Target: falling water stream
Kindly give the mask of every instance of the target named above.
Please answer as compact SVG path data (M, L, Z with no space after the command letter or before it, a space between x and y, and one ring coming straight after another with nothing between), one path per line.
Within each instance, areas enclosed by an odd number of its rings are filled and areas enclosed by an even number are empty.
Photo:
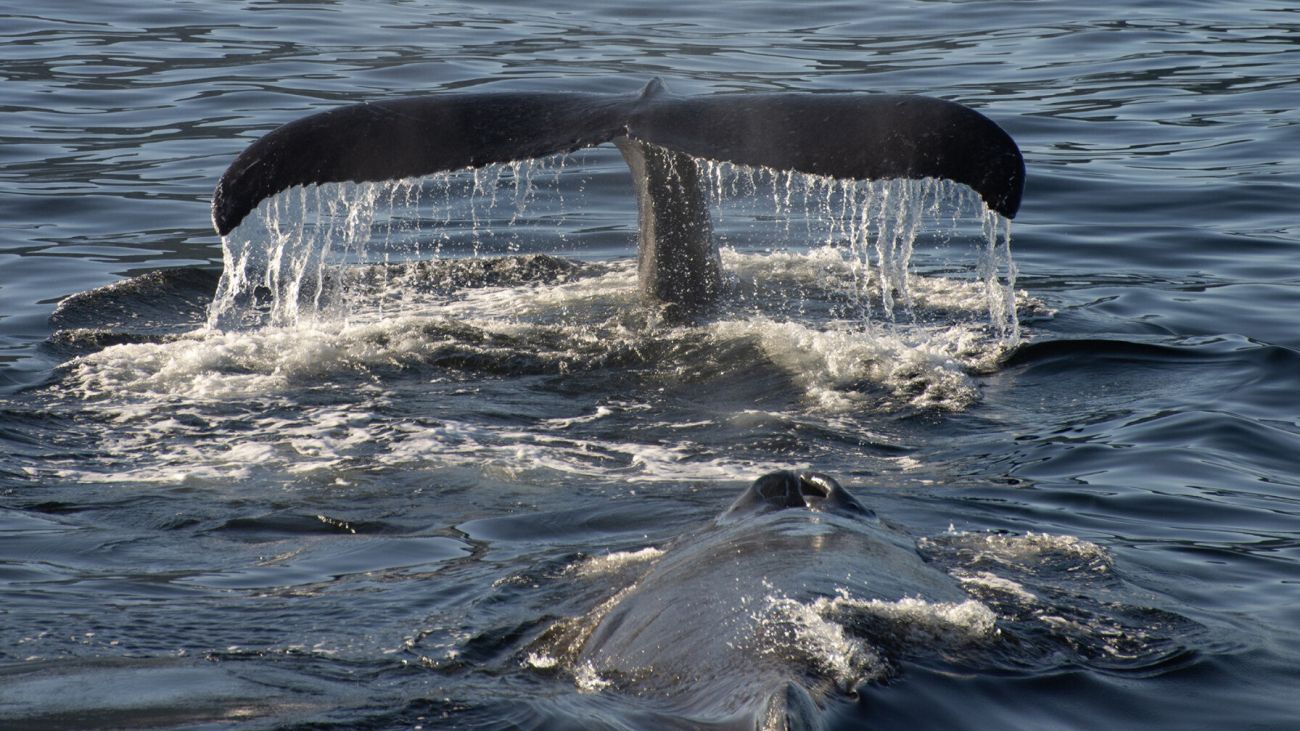
M335 319L342 322L397 315L412 299L404 288L413 285L394 264L438 260L449 242L478 256L518 253L521 235L536 236L539 227L563 225L565 204L560 179L568 169L582 175L563 155L387 182L326 184L296 187L265 200L243 225L223 239L224 271L207 319L209 327L292 326L304 320ZM912 255L919 236L946 240L964 236L975 240L969 261L952 262L969 270L968 278L983 292L990 328L1009 346L1019 341L1015 297L1015 265L1010 252L1010 222L988 209L973 191L959 184L937 179L866 181L837 179L697 159L695 164L719 219L747 219L743 232L754 232L771 252L785 236L805 245L816 241L839 258L826 264L849 272L837 316L864 326L873 322L896 324L914 322ZM721 226L720 246L751 251L758 247L734 226ZM382 284L375 288L376 268Z

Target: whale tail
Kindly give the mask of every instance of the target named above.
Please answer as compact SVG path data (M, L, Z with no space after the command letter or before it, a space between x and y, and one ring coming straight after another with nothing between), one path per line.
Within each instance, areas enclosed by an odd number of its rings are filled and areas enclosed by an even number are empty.
M230 233L264 199L293 186L338 182L378 182L546 156L615 141L632 169L639 203L641 288L650 298L679 303L707 302L721 292L721 270L709 223L707 198L697 179L692 157L843 179L942 178L967 185L979 194L989 208L1010 219L1018 212L1026 172L1015 141L992 121L962 104L920 96L782 93L684 98L670 95L656 78L635 95L507 92L449 93L356 104L322 112L285 124L252 143L220 177L212 201L213 225L222 237Z

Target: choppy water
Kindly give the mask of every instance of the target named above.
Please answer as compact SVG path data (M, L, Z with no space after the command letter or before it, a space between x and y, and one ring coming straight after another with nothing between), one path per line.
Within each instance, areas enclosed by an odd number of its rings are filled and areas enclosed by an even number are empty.
M51 3L0 10L0 726L20 728L345 728L690 727L692 692L745 693L734 678L621 674L570 650L609 600L686 549L757 475L776 468L813 468L836 476L961 596L879 589L920 577L877 574L857 556L832 553L813 583L790 587L735 570L733 631L757 660L823 680L833 724L847 728L1291 728L1300 713L1300 381L1300 263L1300 13L1284 3L899 2L865 12L857 3L657 5L347 2ZM974 105L1013 134L1028 161L1025 203L1011 230L1011 257L960 193L874 185L856 193L762 171L708 170L732 296L716 311L685 322L644 306L635 293L635 205L626 169L614 148L391 187L344 186L285 195L248 227L267 247L212 235L207 206L216 177L253 138L308 112L356 100L454 89L634 91L655 75L683 95L777 90L924 93ZM336 225L329 254L295 236L318 210L374 216L349 239ZM238 281L233 264L275 254L281 277ZM881 248L875 236L916 222L918 234Z

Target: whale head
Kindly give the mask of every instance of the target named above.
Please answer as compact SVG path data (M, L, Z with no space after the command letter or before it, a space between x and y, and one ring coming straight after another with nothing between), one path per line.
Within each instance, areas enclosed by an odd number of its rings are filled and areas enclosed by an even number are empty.
M873 517L874 513L866 508L834 479L824 474L812 472L798 473L787 471L779 471L767 474L757 479L719 518L719 522L726 523L744 516L754 515L789 509L798 509L837 514L849 517Z
M833 728L848 710L854 687L886 671L877 665L875 625L841 624L839 616L821 616L818 601L842 596L851 603L893 602L909 596L931 601L962 601L966 596L953 578L922 560L911 537L882 521L831 477L813 472L779 471L758 477L719 517L670 543L630 584L620 580L611 597L582 617L558 626L539 650L617 684L619 692L636 699L654 699L656 713L680 722L673 729L700 726L789 731ZM845 640L831 648L810 640L810 633L828 632Z

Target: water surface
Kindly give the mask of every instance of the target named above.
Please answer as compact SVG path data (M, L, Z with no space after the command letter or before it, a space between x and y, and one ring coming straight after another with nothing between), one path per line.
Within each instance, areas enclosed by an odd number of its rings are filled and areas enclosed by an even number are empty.
M45 3L2 11L0 143L0 720L16 727L405 728L658 727L690 716L563 656L546 632L590 612L719 515L751 480L770 469L815 469L835 475L973 602L964 615L941 603L817 601L759 582L745 591L755 637L803 636L784 656L800 673L848 668L825 705L843 728L1289 728L1300 713L1300 559L1298 259L1300 18L1286 3L897 2L865 13L857 3L723 3L677 8L631 4L342 2ZM353 101L450 90L634 91L656 75L681 95L771 91L924 93L978 107L1019 141L1029 168L1024 204L1011 230L1015 321L982 284L983 219L958 199L925 220L906 262L906 301L885 302L871 252L856 246L835 199L785 178L732 170L712 193L733 294L717 312L683 323L645 306L634 293L635 205L626 168L611 146L475 176L421 182L417 199L385 192L371 236L339 256L372 265L326 297L266 310L250 300L210 314L225 258L207 208L218 175L250 141L292 118ZM882 645L861 623L911 639ZM292 193L269 220L291 220ZM354 203L366 191L328 191ZM999 285L1012 268L995 257Z

